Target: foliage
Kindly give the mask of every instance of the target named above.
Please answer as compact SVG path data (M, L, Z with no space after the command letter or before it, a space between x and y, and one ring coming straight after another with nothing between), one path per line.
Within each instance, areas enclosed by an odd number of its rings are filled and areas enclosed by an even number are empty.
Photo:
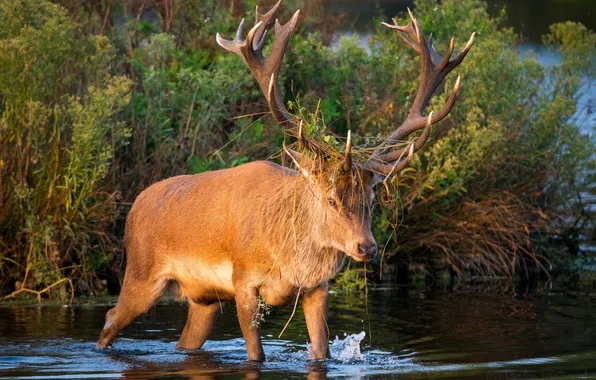
M348 267L341 272L334 280L334 286L338 289L346 291L357 290L361 291L365 289L367 285L367 281L365 273L359 268L352 268Z
M448 41L451 35L462 41L473 29L478 33L475 45L459 70L464 86L450 118L434 127L434 144L426 149L396 183L401 198L394 200L393 219L409 227L399 230L399 240L393 235L395 246L389 251L400 252L396 259L418 261L415 257L422 257L437 267L447 265L463 276L470 273L513 275L518 270L524 270L528 260L540 268L549 267L544 247L536 245L536 238L545 234L560 237L569 234L570 221L584 219L580 212L585 206L578 202L578 195L589 187L596 145L575 117L577 96L581 96L594 65L584 63L594 59L594 33L575 23L555 24L545 41L562 53L562 65L542 67L531 54L519 59L512 31L498 27L500 21L488 18L484 4L471 0L463 2L420 0L415 5L423 30L432 30L435 41ZM393 47L396 36L377 35L380 55L385 47L398 51L397 56L409 54L400 47ZM429 108L438 109L446 97L440 93Z
M265 316L271 314L271 307L267 304L265 299L260 295L257 299L257 306L255 312L252 317L251 321L250 328L259 328L262 322L265 322ZM244 306L248 309L249 305Z
M284 132L274 125L257 84L238 57L222 52L213 41L216 32L230 37L243 16L252 22L255 1L143 1L143 5L114 2L0 0L0 207L0 287L5 294L24 286L38 291L64 278L72 279L79 293L100 293L106 279L117 292L123 268L121 243L124 217L138 193L156 181L173 175L219 169L273 156L280 150ZM531 264L547 270L549 261L557 262L564 252L554 241L574 242L585 230L587 215L581 194L594 182L594 140L586 134L590 116L578 101L593 84L596 57L594 32L572 21L553 25L543 44L561 57L561 65L541 66L531 53L520 58L514 31L502 27L504 17L489 18L484 2L476 0L417 0L415 13L425 32L432 32L438 52L445 51L452 35L460 48L474 30L477 34L475 45L462 65L440 87L427 110L439 110L459 74L464 86L450 117L433 127L431 138L409 167L390 183L389 192L381 188L373 227L385 260L428 264L428 269L448 267L461 276L480 273L514 276ZM320 0L285 1L279 16L282 21L301 6L300 27L291 39L279 80L290 111L305 117L307 132L341 150L340 136L354 132L357 160L364 160L372 147L401 123L409 111L418 83L418 58L393 31L377 26L367 51L356 38L344 37L330 45L333 33L344 18L323 13ZM363 285L362 271L350 269L337 280L342 288ZM262 11L274 4L270 0L260 3Z
M249 76L241 71L240 63L225 57L220 58L217 70L198 66L195 59L201 60L199 51L190 57L184 52L177 51L173 39L165 34L155 34L148 39L147 43L133 50L132 64L136 80L136 89L129 112L132 116L133 137L126 156L130 167L135 167L124 180L131 183L130 189L137 193L139 186L145 187L159 179L187 172L193 167L197 172L229 165L225 162L212 162L213 148L224 144L231 130L225 130L225 125L232 117L241 113L232 113L238 109L237 103L242 102L243 89L251 85ZM136 193L131 193L133 199Z
M117 117L130 98L130 81L123 76L104 75L114 54L106 37L81 35L65 10L56 5L29 0L0 2L0 90L1 94L0 145L0 203L2 210L0 217L0 270L2 274L2 288L38 288L54 283L66 276L84 279L78 284L81 291L89 288L93 273L110 262L119 240L105 232L118 216L116 194L103 191L103 180L113 160L115 151L128 142L131 130Z

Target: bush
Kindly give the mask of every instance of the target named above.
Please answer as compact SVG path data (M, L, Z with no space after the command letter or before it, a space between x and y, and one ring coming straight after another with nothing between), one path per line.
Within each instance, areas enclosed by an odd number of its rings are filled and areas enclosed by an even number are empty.
M450 119L435 127L433 145L427 148L397 185L402 198L394 214L407 227L394 242L399 258L420 261L414 257L423 257L440 267L446 264L462 275L469 273L514 275L520 269L527 271L527 260L542 269L548 268L554 257L547 252L547 246L537 246L540 236L563 237L576 232L571 224L583 219L580 193L588 188L594 171L595 142L574 116L578 113L577 100L587 89L589 78L593 78L596 35L578 23L554 24L545 39L546 45L561 53L562 65L542 67L531 54L520 59L515 47L514 36L510 30L499 28L500 20L488 18L485 4L474 0L437 2L430 0L418 0L415 8L423 29L432 31L436 41L448 41L452 35L461 40L474 29L478 32L475 46L459 69L464 87ZM378 42L383 46L391 45L395 36L386 37L382 33ZM430 107L437 109L444 99L440 95ZM398 50L398 56L409 54Z
M30 0L14 1L0 1L0 87L1 99L0 134L0 167L1 171L0 202L2 209L0 216L0 266L3 290L11 287L37 289L57 282L65 276L80 279L79 289L86 292L94 278L94 273L112 262L112 252L118 249L118 238L105 233L118 217L117 194L103 191L103 181L117 150L129 141L130 129L119 118L120 111L129 102L131 83L125 76L106 75L114 53L106 37L81 35L64 8L49 3Z
M214 42L215 31L231 36L242 17L252 20L255 1L189 2L149 1L142 7L56 0L57 6L46 0L0 0L0 203L0 268L4 293L24 287L40 291L64 278L72 279L79 292L98 293L106 286L100 280L109 280L115 292L122 272L122 240L124 216L137 194L153 182L169 176L235 166L251 160L270 157L280 150L283 133L272 121L257 84L238 57L220 50ZM578 100L593 83L595 64L595 34L576 22L555 24L544 38L545 45L561 56L561 65L541 66L533 55L518 56L516 34L502 26L503 18L491 18L480 0L417 0L415 13L424 31L432 32L440 53L453 35L460 47L474 30L477 34L475 44L465 61L437 92L427 111L440 109L458 73L464 86L450 117L433 127L431 139L409 167L392 181L389 194L381 190L373 229L384 254L382 261L426 263L431 268L449 267L462 276L479 273L514 276L533 266L547 270L565 254L554 241L574 242L582 233L587 215L580 194L594 181L594 141L585 131L586 110L577 109ZM352 129L363 160L368 149L396 128L406 117L418 84L418 56L401 41L396 32L378 26L371 39L370 54L353 38L343 38L331 47L331 35L343 18L323 14L320 0L306 0L283 4L281 21L302 3L301 26L291 40L279 83L291 111L308 116L308 131L334 145L337 137ZM341 277L342 286L348 286L360 272L354 270Z

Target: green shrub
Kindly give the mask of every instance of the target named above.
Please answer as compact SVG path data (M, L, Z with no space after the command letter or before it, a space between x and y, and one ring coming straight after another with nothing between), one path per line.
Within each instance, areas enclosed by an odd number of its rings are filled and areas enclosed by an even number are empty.
M436 266L448 265L461 275L476 273L513 275L530 261L544 270L548 263L543 246L537 246L534 237L544 234L565 234L570 222L580 217L584 205L578 203L578 194L588 188L596 144L573 116L577 111L577 99L587 89L586 82L594 70L594 33L575 23L555 24L544 40L547 44L561 53L562 65L542 67L533 55L519 57L512 32L499 27L500 20L488 17L485 3L473 0L451 1L418 0L416 4L416 14L424 30L432 32L440 52L452 35L462 42L474 30L478 33L474 46L457 73L462 76L463 88L450 118L435 126L431 143L412 165L412 170L397 179L399 202L394 202L393 218L408 227L394 232L390 251L397 252L396 259L431 262ZM382 56L386 50L396 50L399 57L410 55L405 47L394 47L397 36L382 31L375 40L380 46L376 52ZM439 92L429 109L439 109L446 97ZM385 222L380 219L379 223L386 235ZM449 82L443 93L449 90Z
M118 216L116 194L105 192L102 184L118 149L128 141L130 130L119 118L119 113L129 100L131 84L125 77L106 74L114 54L106 37L81 35L64 9L48 2L28 0L14 1L0 1L0 142L0 175L0 202L2 209L0 216L0 267L3 289L26 287L35 290L56 282L65 276L80 279L79 290L88 291L95 272L111 263L111 254L117 247L117 240L105 232Z

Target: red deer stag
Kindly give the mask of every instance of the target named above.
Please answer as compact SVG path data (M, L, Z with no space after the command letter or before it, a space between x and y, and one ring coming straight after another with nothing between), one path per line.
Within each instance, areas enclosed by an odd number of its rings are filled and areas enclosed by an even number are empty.
M405 168L412 156L428 139L431 125L445 118L453 107L459 87L459 79L442 110L425 118L422 113L433 93L448 73L461 63L472 45L473 35L463 51L451 59L454 46L453 39L445 56L441 57L425 38L412 14L408 26L384 25L398 31L406 44L418 52L421 58L420 84L410 112L403 124L381 143L365 163L352 162L349 136L344 154L340 155L336 165L315 148L322 148L302 134L301 122L287 112L279 92L277 78L289 38L296 25L299 11L284 26L275 21L275 39L269 56L264 57L262 52L267 31L279 6L279 2L265 15L256 12L256 23L243 41L243 19L233 41L226 40L217 35L217 42L225 49L239 55L254 75L266 97L272 114L304 148L315 152L308 155L283 147L298 169L294 170L266 161L252 162L233 168L199 174L173 177L152 185L138 196L128 216L125 232L125 242L128 254L124 282L117 305L109 311L97 347L108 347L119 331L148 310L169 285L189 302L188 320L177 345L179 349L198 349L203 345L214 325L222 301L235 301L240 325L245 340L249 361L263 361L265 357L258 326L259 308L263 300L269 305L285 305L301 297L314 358L326 358L328 346L326 321L327 313L327 282L337 274L345 255L362 263L376 255L377 248L371 229L371 213L375 184ZM405 148L393 149L397 142L423 128L423 134Z

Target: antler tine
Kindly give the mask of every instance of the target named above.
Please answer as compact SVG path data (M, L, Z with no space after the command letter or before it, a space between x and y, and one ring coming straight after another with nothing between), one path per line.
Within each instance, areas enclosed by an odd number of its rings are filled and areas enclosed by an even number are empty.
M397 173L401 171L408 165L412 158L415 151L415 144L411 143L410 143L407 157L402 161L396 162L392 168L391 171L388 176L394 173Z
M415 33L416 38L416 42L418 42L421 46L421 37L424 38L424 37L421 32L418 24L416 19L413 15L409 7L407 9L409 17L410 17L410 22L412 25Z
M399 26L394 18L394 25L382 23L387 27L398 31L400 36L406 43L420 54L420 62L421 70L419 87L412 106L405 121L375 149L369 161L376 161L381 164L390 163L389 167L394 168L393 162L400 159L408 148L393 151L395 144L417 130L424 128L426 129L413 147L414 152L421 148L428 138L430 131L430 126L446 117L452 109L460 87L459 77L450 95L442 109L431 116L430 122L422 113L436 89L450 72L461 63L471 48L475 34L473 33L465 47L455 58L451 59L456 41L452 38L446 53L444 56L439 55L432 44L432 35L426 40L420 28L416 19L408 8L410 21L407 26Z
M256 50L262 49L262 46L257 46L260 44L264 44L264 40L266 33L268 25L275 15L282 1L280 0L264 15L259 12L259 6L257 5L255 9L255 24L262 22L261 27L256 31L255 36L255 41L252 47Z
M275 33L276 37L273 42L271 54L265 59L264 65L266 70L270 70L275 76L275 86L277 86L277 78L285 52L289 38L297 23L300 10L297 10L289 21L285 25L281 25L277 19L275 22Z
M370 160L365 163L365 168L388 177L393 174L397 173L404 169L410 161L414 153L420 149L425 144L429 137L432 124L432 119L433 112L431 112L426 120L426 126L421 136L413 142L409 142L408 146L398 151L391 151L392 155L396 158L391 162L395 163L385 163L373 160ZM408 151L408 156L402 160L403 156L406 151Z
M448 50L438 65L440 69L444 68L449 62L455 46L455 40L452 36L448 49ZM436 51L432 45L432 49L436 54ZM438 52L437 55L438 57Z
M449 114L453 107L460 88L460 77L458 76L455 84L445 104L441 110L435 113L431 111L429 115L432 119L431 124L426 124L423 133L417 141L417 143L415 151L418 151L426 141L430 132L430 126L443 119ZM384 162L393 162L401 157L405 148L397 150L389 150L383 157ZM404 130L404 135L397 134L394 138L395 138L396 143L409 135Z
M244 27L245 19L243 18L240 23L236 33L236 36L234 40L227 40L221 37L219 33L216 34L216 40L219 45L225 49L236 54L240 55L243 60L245 60L238 46L242 43L242 35Z
M407 35L416 35L416 31L414 29L412 22L413 18L411 16L410 22L405 26L400 26L398 23L396 18L392 19L394 23L393 25L383 22L382 21L382 25L391 29L397 30L397 31L401 32L399 35L402 39L408 46L416 51L420 51L418 47L414 41L410 40Z
M289 38L296 26L300 10L297 10L289 21L282 26L277 19L275 22L275 37L270 55L264 59L262 66L262 71L270 75L269 82L266 89L262 87L266 94L271 113L278 122L286 124L286 126L296 127L296 121L294 117L289 114L279 92L278 83L278 76L281 66ZM264 39L265 33L263 33L263 41ZM260 74L255 73L256 77ZM257 79L261 85L260 80Z
M448 70L450 71L461 63L470 50L473 44L475 37L475 32L473 32L470 37L463 50L452 60L448 62L448 65L452 67Z
M343 165L343 169L345 173L350 171L352 167L351 146L351 130L348 130L346 145L345 154Z
M259 20L250 30L247 35L246 40L239 44L239 47L247 63L253 61L260 62L263 58L261 49L256 49L252 46L259 45L259 41L255 38L259 30L263 26L263 22Z
M237 30L236 36L235 39L236 42L241 42L242 38L243 31L244 27L245 20L243 17L242 19ZM219 32L217 35L219 36Z
M377 173L386 177L385 180L394 174L398 173L404 169L408 165L412 158L415 151L415 143L410 143L406 148L408 151L408 155L402 160L401 158L394 163L389 164L376 161L370 161L365 163L364 167L372 172ZM403 158L403 152L402 155Z

